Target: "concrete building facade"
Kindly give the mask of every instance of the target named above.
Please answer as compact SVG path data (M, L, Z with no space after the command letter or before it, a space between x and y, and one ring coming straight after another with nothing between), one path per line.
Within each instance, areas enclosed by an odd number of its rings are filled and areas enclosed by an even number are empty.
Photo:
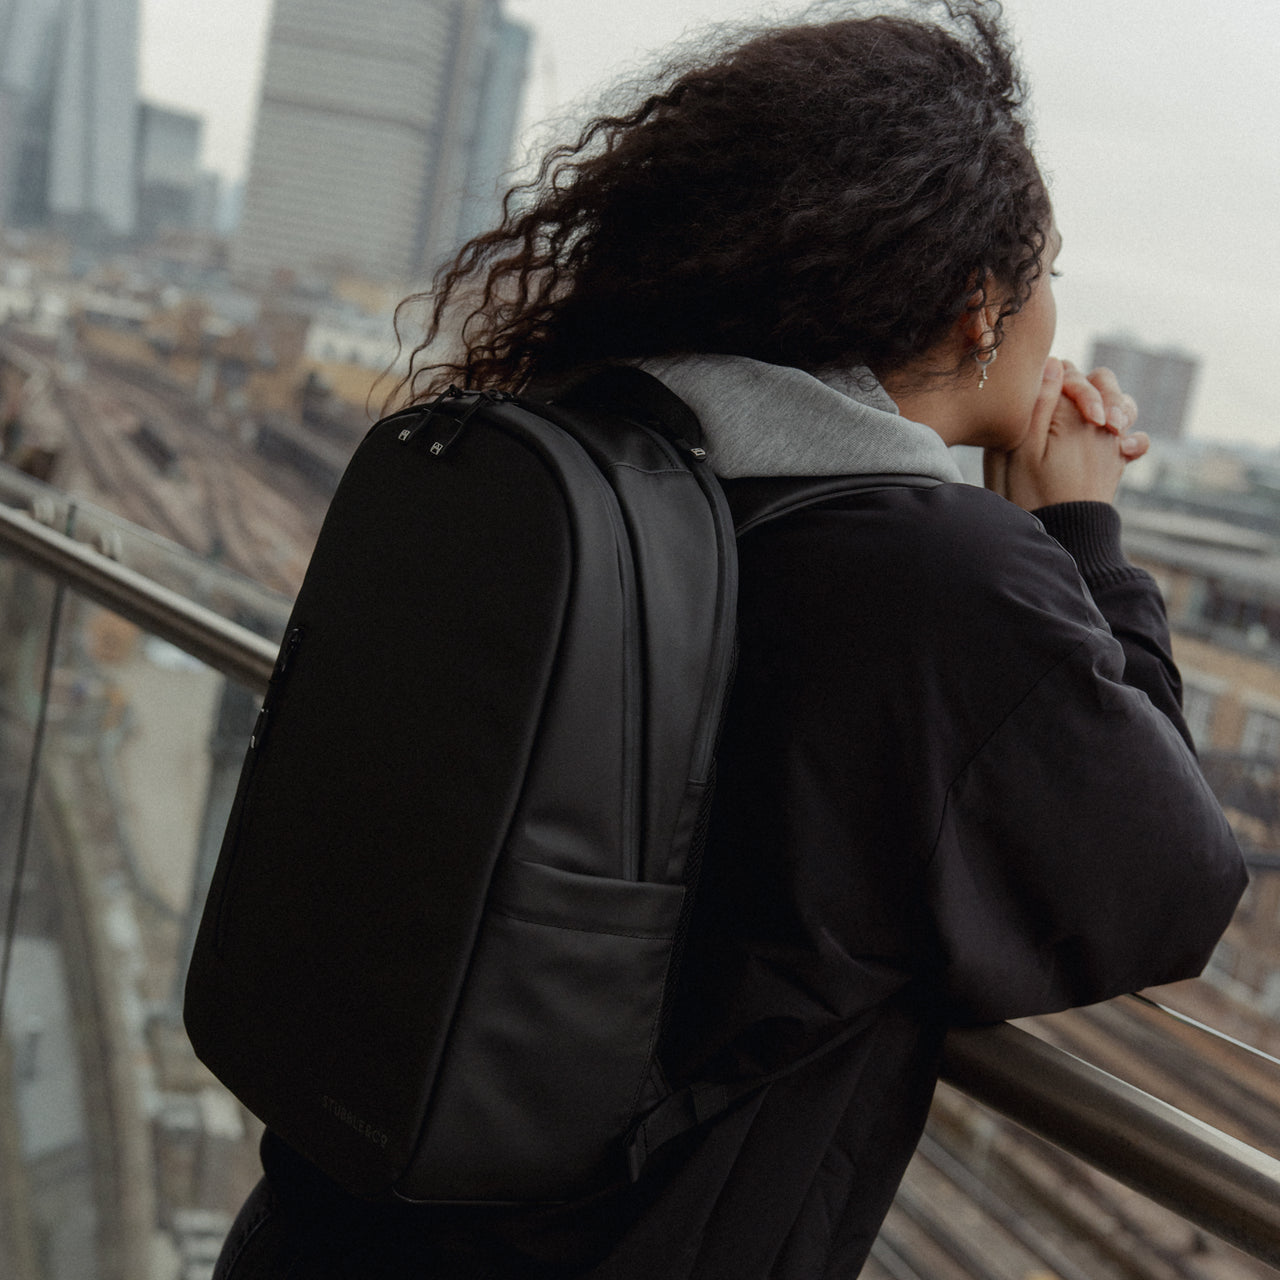
M1095 340L1089 368L1108 367L1116 374L1121 386L1138 401L1140 416L1139 426L1155 439L1181 439L1185 437L1190 400L1200 362L1195 356L1175 348L1148 348L1125 336L1110 336Z
M457 239L466 191L496 186L496 172L480 178L478 168L506 166L523 75L523 56L504 59L502 32L509 28L496 0L275 0L241 224L232 252L232 267L243 277L263 277L282 267L303 275L351 272L414 283ZM486 88L493 76L502 76L508 94ZM486 112L503 122L496 130L481 126Z
M61 27L58 18L61 0L0 0L0 219L10 224L27 225L39 222L47 215L48 163Z
M455 131L446 150L450 166L438 173L429 236L420 257L428 270L496 221L519 119L531 47L531 31L521 24L506 19L493 4L488 13L480 12L474 39L474 53L465 68L469 81L458 96L466 109L454 113Z
M53 225L84 238L119 237L133 233L136 215L135 165L139 13L139 0L0 0L0 216L15 225Z
M137 227L140 237L147 240L165 228L187 229L197 225L197 201L204 179L199 166L204 121L199 115L142 102L138 107L137 142L137 180L138 202Z

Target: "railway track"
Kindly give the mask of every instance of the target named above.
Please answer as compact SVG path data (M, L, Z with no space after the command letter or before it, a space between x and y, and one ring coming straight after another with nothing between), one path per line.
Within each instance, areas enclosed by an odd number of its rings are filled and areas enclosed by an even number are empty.
M89 476L94 499L115 510L127 519L165 537L189 546L192 539L190 525L175 518L172 507L149 484L138 484L137 470L124 453L123 437L131 424L121 422L111 408L92 401L83 393L55 383L52 389L53 402L61 409L68 440Z
M29 351L29 359L42 361L50 372L44 393L62 425L66 455L79 476L69 486L133 523L232 568L263 585L291 594L296 592L323 513L324 503L297 478L272 466L214 424L205 408L172 388L144 384L145 373L88 357L83 377L73 383L58 379L56 364ZM173 455L173 466L163 470L140 447L138 433L143 427Z

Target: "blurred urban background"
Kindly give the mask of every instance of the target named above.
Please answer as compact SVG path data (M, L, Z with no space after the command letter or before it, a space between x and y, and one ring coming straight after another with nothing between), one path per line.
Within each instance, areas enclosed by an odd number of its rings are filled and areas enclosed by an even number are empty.
M556 85L591 82L550 32L555 5L502 0L276 0L245 26L245 48L207 51L255 70L242 173L207 163L205 140L223 122L143 92L147 48L182 44L174 3L151 2L147 45L139 0L0 0L0 500L275 641L343 464L375 413L397 357L391 314L449 252L496 217L502 188L543 114L563 107ZM254 710L254 694L12 555L0 558L0 1275L18 1280L196 1280L209 1275L220 1237L256 1175L256 1122L191 1057L179 1018L182 969ZM1127 306L1099 306L1117 245L1088 260L1067 224L1065 302L1079 251L1089 312L1064 310L1073 359L1112 367L1137 398L1154 446L1120 493L1128 550L1163 586L1201 760L1254 867L1254 885L1204 979L1159 994L1166 1003L1274 1054L1280 1046L1280 456L1268 421L1203 412L1219 356L1203 310L1190 304L1176 333L1166 305L1148 330ZM1078 1280L1254 1277L1272 1273L943 1088L928 1135L866 1271L871 1280ZM1280 1154L1280 1075L1255 1059L1146 1008L1111 1005L1037 1023L1036 1032L1274 1154ZM584 52L612 19L603 0L580 25ZM733 18L734 6L703 0L687 16ZM1276 331L1256 322L1248 339L1270 349ZM1089 215L1064 182L1060 206ZM1262 165L1255 186L1274 192L1275 174Z

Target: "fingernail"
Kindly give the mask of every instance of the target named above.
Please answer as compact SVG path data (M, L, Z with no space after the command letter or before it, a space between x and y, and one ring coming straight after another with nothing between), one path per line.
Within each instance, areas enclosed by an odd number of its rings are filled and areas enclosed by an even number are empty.
M1107 425L1118 434L1122 433L1128 424L1129 416L1126 410L1119 406L1113 406L1101 425Z
M1097 426L1104 427L1108 425L1107 414L1104 406L1100 404L1096 404L1091 407L1090 412L1090 418Z

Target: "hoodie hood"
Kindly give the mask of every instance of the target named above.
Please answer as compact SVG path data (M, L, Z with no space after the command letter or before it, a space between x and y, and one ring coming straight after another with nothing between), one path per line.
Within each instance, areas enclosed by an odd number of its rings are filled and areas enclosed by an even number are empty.
M644 360L640 366L681 398L699 418L710 465L720 478L881 474L915 474L958 483L963 477L941 438L931 428L902 417L892 399L865 368L815 376L800 370L732 355L692 355Z

